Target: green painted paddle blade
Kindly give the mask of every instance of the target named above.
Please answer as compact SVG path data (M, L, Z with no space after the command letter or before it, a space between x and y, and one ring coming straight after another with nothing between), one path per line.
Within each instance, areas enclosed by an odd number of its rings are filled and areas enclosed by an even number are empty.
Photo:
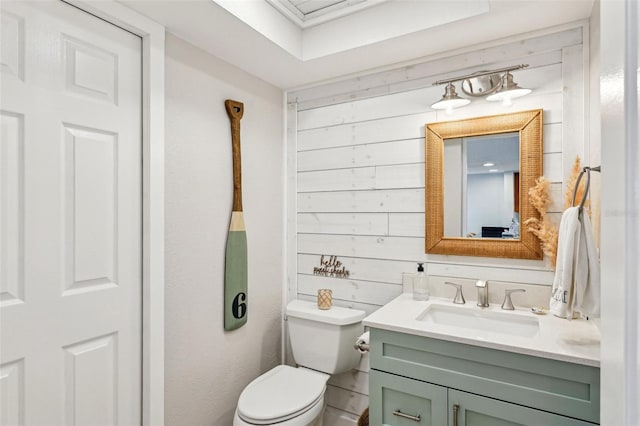
M225 269L224 312L224 330L231 330L237 329L246 323L248 314L247 309L248 304L247 291L247 243L245 230L234 230L233 221L232 219L232 227L228 234L226 250Z

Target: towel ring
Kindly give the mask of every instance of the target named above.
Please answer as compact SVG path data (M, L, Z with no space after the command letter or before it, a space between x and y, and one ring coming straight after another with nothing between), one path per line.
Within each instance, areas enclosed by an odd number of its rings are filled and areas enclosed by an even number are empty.
M585 190L581 201L579 206L581 210L582 210L586 201L588 194L590 186L590 172L592 171L597 172L601 172L601 166L593 167L587 167L589 166L583 168L583 169L579 175L577 180L573 191L572 202L572 206L575 206L575 201L577 193L582 177L586 173L587 178L585 186Z

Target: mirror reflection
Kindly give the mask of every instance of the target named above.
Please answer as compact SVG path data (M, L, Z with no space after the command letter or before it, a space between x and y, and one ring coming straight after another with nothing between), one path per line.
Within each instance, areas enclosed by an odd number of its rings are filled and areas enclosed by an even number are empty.
M489 135L444 139L444 168L443 183L444 189L444 237L520 239L519 203L520 151L519 131Z

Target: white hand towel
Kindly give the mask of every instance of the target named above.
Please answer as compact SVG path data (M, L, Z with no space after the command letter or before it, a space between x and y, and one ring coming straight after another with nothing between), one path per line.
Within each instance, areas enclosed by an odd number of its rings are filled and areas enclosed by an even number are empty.
M573 289L574 267L577 242L579 239L579 207L570 207L563 213L559 229L556 269L554 278L550 303L550 312L556 316L569 319L573 317Z
M574 294L573 309L582 313L590 317L599 317L600 313L600 269L599 258L594 239L590 219L584 210L580 216L578 254L575 266L574 283Z
M576 311L591 317L598 317L600 313L600 268L598 255L588 214L581 212L579 207L571 207L564 212L561 221L558 242L558 254L550 304L550 312L559 317L572 319Z

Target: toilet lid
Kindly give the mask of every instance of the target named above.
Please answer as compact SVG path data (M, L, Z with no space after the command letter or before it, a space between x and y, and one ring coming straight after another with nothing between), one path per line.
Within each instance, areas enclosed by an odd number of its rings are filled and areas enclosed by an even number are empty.
M265 373L250 383L241 393L238 403L238 415L249 423L260 424L269 424L276 420L286 420L306 411L323 397L328 376L320 373L284 365L280 365Z

